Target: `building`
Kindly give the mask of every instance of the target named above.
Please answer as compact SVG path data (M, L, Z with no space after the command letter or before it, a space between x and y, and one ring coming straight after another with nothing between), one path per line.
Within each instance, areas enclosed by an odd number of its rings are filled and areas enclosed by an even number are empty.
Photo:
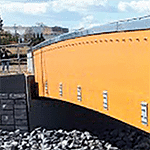
M30 38L36 36L37 36L37 34L41 35L42 32L44 38L47 39L49 39L59 35L65 33L69 32L69 29L67 28L58 27L58 26L53 27L49 27L42 24L38 24L37 26L28 27L20 26L15 26L17 25L11 26L5 26L4 25L3 30L8 32L12 34L13 35L14 35L18 34L20 38L24 39L24 36L27 35L29 39Z

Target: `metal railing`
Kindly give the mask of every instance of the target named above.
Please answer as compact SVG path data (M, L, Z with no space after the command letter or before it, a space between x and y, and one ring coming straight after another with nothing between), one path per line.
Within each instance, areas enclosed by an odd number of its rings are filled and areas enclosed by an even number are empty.
M8 48L15 47L21 47L28 46L33 42L31 41L27 42L29 43L20 43L12 44L4 45L0 45L0 49L1 48L4 46Z
M12 58L8 59L0 59L0 75L13 74L19 74L27 72L27 58L18 58L20 59L16 58ZM9 61L9 73L7 70L7 65L5 65L5 70L4 73L2 69L3 65L2 67L2 62L6 62Z
M30 47L32 41L27 42L29 43L20 43L5 45L0 45L0 49L1 48L4 46L7 48L5 49L10 48L17 48L16 53L14 54L18 55L14 58L4 59L0 59L0 75L13 74L18 74L22 73L27 72L27 57L21 57L20 50L21 49L18 49L26 46ZM7 65L5 65L5 71L3 74L2 66L2 62L4 61L9 61L9 73L7 70ZM26 53L27 55L27 52Z
M74 31L69 33L65 33L54 38L50 39L49 39L37 45L32 48L33 51L52 44L62 41L70 39L73 39L79 37L87 36L97 34L108 33L115 32L126 31L139 30L143 30L150 29L150 15L148 15L146 16L140 17L128 19L115 21L116 22L112 22L102 25L101 25L87 29L79 30Z

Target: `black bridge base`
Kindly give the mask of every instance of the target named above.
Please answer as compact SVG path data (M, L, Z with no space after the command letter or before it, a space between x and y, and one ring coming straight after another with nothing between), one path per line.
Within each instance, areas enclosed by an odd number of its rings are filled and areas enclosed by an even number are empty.
M98 132L96 131L103 132L106 128L113 129L117 127L121 129L123 124L110 117L88 109L69 103L58 100L45 98L40 97L42 98L32 100L29 115L30 128L31 130L35 128L40 126L44 127L48 129L60 129L71 130L75 129L82 130L87 130L91 132L96 132L94 133Z

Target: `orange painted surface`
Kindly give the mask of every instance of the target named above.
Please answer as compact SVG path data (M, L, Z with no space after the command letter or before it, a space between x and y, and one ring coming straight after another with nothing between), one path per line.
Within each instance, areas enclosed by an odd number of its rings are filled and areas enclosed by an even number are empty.
M35 78L39 85L39 92L40 96L55 98L69 102L92 109L118 119L148 132L150 132L150 111L148 114L148 125L143 125L141 122L141 102L145 102L149 103L150 67L150 30L144 31L125 32L104 34L78 38L60 42L40 49L33 52L35 67ZM103 91L108 90L108 110L103 109ZM77 101L77 87L81 85L82 93L82 101ZM63 96L59 96L59 85L61 82L63 86ZM47 82L48 90L45 92L45 83ZM150 110L149 106L148 104L148 110Z

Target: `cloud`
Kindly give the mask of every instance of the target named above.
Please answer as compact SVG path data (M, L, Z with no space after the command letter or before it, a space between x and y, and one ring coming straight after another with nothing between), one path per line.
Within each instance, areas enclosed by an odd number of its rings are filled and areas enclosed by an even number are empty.
M107 0L27 0L23 2L7 1L1 1L0 4L0 12L18 12L27 14L31 14L36 15L41 13L52 12L52 11L57 13L60 12L65 11L83 13L87 12L91 9L89 8L94 6L100 8L102 7L104 9L107 5Z
M149 12L150 10L150 0L147 1L143 0L142 1L138 1L124 2L120 1L122 2L119 2L118 7L119 10L124 12L127 11L129 12L132 11L136 12L141 13Z
M47 3L25 3L24 6L24 13L30 13L28 14L32 13L33 14L46 13L47 9Z
M100 25L100 23L97 23L97 22L94 17L93 15L88 15L84 17L80 20L82 21L74 28L78 29L85 28L83 29L87 28L91 28L91 27Z
M4 0L6 1L2 0L0 2L0 14L4 17L8 19L4 21L10 22L10 20L16 23L18 22L23 24L24 21L26 25L29 21L31 23L38 22L38 20L44 21L49 23L50 24L62 23L64 25L69 25L74 28L74 27L79 25L79 29L81 27L85 27L87 28L93 26L94 24L97 25L104 16L98 15L102 12L113 12L119 10L111 3L109 3L109 0ZM101 18L99 19L94 19L99 17ZM8 18L12 15L11 19Z
M57 12L64 11L62 10L67 10L72 12L74 11L78 11L79 13L82 12L88 11L88 8L91 6L104 6L102 7L106 6L107 2L107 0L57 0L53 1L49 1L49 4L51 4L53 10Z
M7 1L7 3L5 2L0 2L0 12L2 13L13 12L17 12L21 13L30 14L36 15L38 14L45 13L47 10L47 4L46 2L38 3L27 3L17 2L13 2Z

